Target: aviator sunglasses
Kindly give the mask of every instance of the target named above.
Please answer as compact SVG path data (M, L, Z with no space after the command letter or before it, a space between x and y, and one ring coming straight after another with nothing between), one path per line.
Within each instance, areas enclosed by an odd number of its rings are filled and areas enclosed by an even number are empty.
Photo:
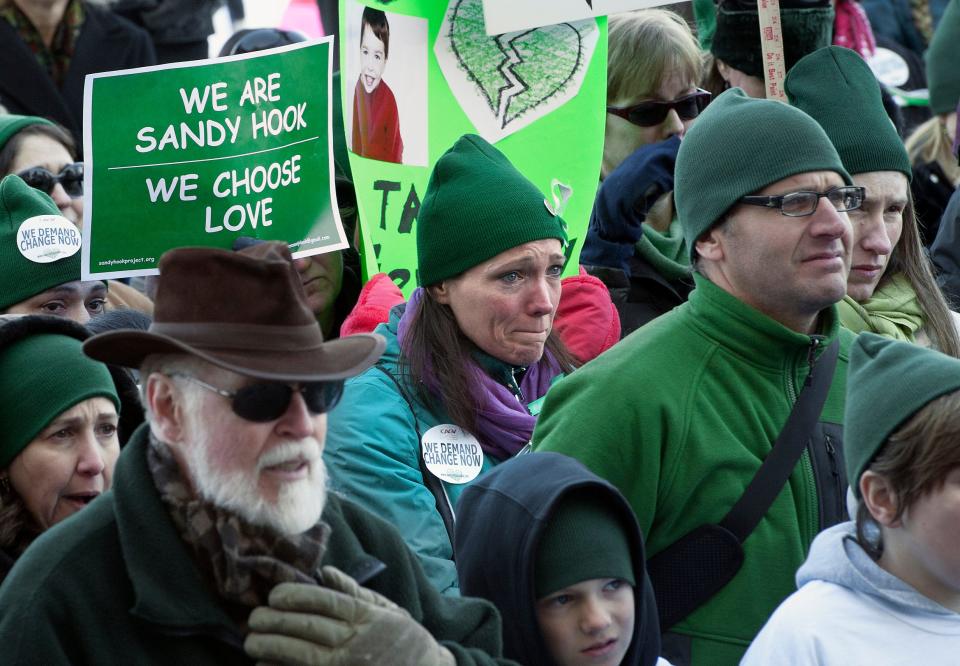
M63 167L59 174L54 174L44 167L33 167L16 174L31 187L50 195L57 183L61 184L66 193L72 198L78 198L83 196L83 163L77 162Z
M308 410L314 415L330 411L339 401L343 392L344 380L302 383L296 388L288 384L275 382L256 383L231 391L214 386L189 375L181 373L170 373L174 377L180 377L231 400L231 408L237 416L252 422L266 422L278 419L288 410L294 391L298 392L302 395Z
M644 101L632 106L620 108L610 106L606 107L607 112L622 118L635 125L643 127L649 127L661 124L666 118L671 109L675 110L682 121L691 120L695 118L705 109L711 98L711 93L698 88L695 92L670 101Z

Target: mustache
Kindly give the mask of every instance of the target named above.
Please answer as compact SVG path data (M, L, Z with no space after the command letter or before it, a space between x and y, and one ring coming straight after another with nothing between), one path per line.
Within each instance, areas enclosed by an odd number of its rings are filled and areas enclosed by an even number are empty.
M309 437L298 440L291 440L281 443L260 456L257 465L258 470L290 462L299 461L314 463L321 457L321 451L319 443L316 438Z

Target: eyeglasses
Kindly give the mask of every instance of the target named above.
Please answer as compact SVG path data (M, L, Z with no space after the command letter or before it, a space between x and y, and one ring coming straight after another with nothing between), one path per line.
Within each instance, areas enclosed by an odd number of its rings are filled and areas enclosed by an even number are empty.
M32 187L50 195L57 183L61 184L66 193L72 198L78 198L83 196L83 163L79 162L65 165L59 174L54 174L44 167L33 167L16 174Z
M635 125L643 127L657 126L663 122L671 109L675 110L681 120L690 120L696 118L707 106L711 98L711 93L698 88L694 93L669 101L645 101L632 106L622 108L607 106L607 112L622 118Z
M812 215L817 209L820 198L825 197L834 207L837 212L845 212L857 209L862 205L865 195L865 188L856 186L844 186L829 189L825 192L799 191L777 196L746 196L739 199L740 203L779 209L782 215L790 217L800 217Z
M295 388L288 384L276 382L265 382L252 384L233 391L219 388L184 373L170 373L174 377L180 377L231 400L231 406L235 414L246 420L254 422L266 422L278 419L287 411L294 392L298 392L302 395L308 410L314 414L324 413L332 409L339 402L345 385L343 380L303 383Z

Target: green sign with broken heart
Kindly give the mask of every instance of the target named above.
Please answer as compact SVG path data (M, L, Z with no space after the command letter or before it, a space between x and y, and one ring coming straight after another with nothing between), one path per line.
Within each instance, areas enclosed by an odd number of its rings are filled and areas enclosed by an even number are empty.
M154 274L161 255L167 250L188 245L229 249L239 235L287 242L296 258L347 247L334 197L331 141L331 38L323 41L205 62L177 64L94 75L87 80L85 106L86 193L82 271L84 279Z
M350 158L363 234L366 273L386 272L407 296L418 284L416 272L416 219L434 162L464 133L478 133L502 151L551 201L564 186L573 192L563 212L571 241L567 274L574 274L599 180L605 116L602 111L606 95L606 18L588 19L493 36L486 35L482 0L393 0L341 0L341 65L345 123ZM398 122L405 163L409 147L426 142L426 164L407 164L361 157L351 143L358 131L355 118L370 118L363 104L377 101L377 90L385 83L395 101L397 114L389 113L391 132ZM363 59L378 51L361 13L365 7L382 11L388 26L385 65L369 64ZM425 99L410 100L412 76L426 81ZM425 137L409 127L425 115ZM427 27L421 33L411 29L413 19L421 19ZM412 64L422 61L426 71L416 71Z

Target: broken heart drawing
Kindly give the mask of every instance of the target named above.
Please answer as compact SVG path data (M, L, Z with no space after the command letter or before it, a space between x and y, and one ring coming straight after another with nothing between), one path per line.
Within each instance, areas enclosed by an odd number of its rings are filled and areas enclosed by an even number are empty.
M454 95L479 134L492 143L502 139L556 110L576 95L580 88L597 44L599 33L595 19L564 23L488 37L485 30L482 0L450 0L434 50L442 71Z

